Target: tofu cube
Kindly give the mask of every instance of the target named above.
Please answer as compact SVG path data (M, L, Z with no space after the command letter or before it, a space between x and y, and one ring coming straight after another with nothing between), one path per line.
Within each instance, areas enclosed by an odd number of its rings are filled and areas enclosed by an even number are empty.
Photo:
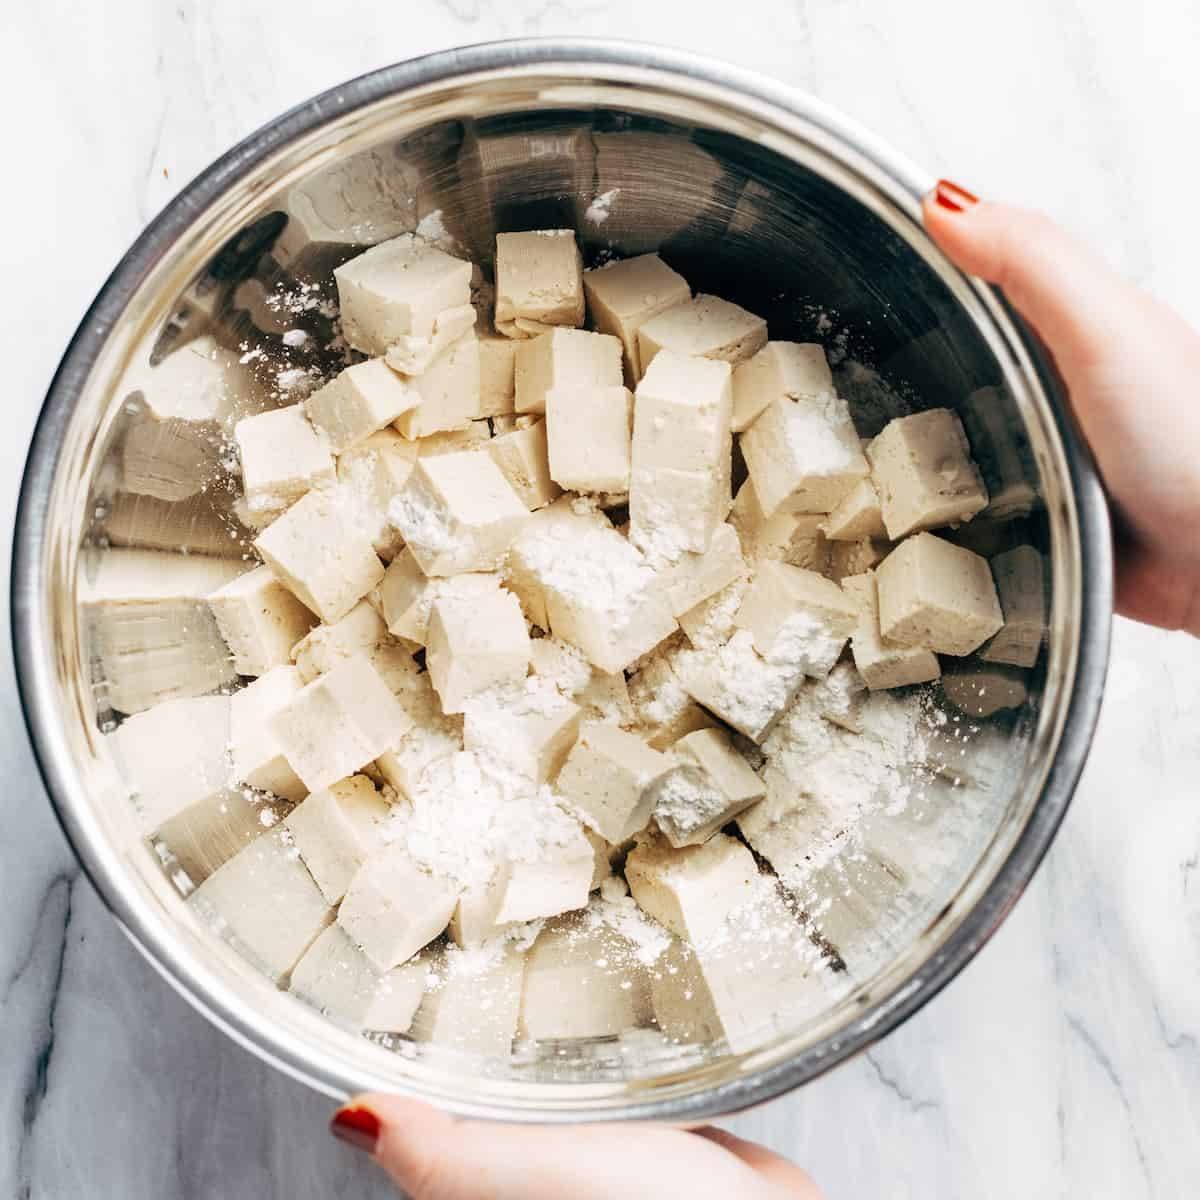
M648 658L629 682L629 693L638 724L638 731L654 750L665 750L689 733L714 726L713 718L684 689L671 664L671 657L657 652Z
M455 431L467 428L479 413L481 371L478 339L471 330L434 357L422 375L410 378L410 384L419 395L419 402L399 415L393 422L393 428L404 437L413 440L444 431Z
M599 388L616 387L622 385L621 346L617 339L606 334L581 330L555 329L517 345L515 356L515 408L517 413L538 414L546 412L546 395L552 391L561 391L569 396Z
M553 916L586 907L596 863L594 851L581 826L575 821L565 820L559 838L543 847L536 857L529 859L514 859L507 864L503 898L496 917L497 923L525 922Z
M120 774L130 791L142 831L150 833L197 802L227 787L232 780L228 752L230 729L230 704L228 696L206 696L165 701L127 718L107 739Z
M855 486L835 507L821 525L821 530L825 537L832 541L860 541L864 539L885 539L887 535L883 522L880 501L874 485L870 479L864 479Z
M769 341L750 358L736 366L732 377L733 399L732 431L739 433L744 431L774 402L782 398L798 399L815 399L834 392L835 388L823 347L818 344Z
M303 407L311 425L323 435L330 448L337 454L361 443L422 402L421 392L402 375L392 370L383 359L372 359L347 368L306 400Z
M556 788L585 821L610 843L621 843L644 829L654 810L656 785L671 771L673 764L667 756L651 748L638 736L608 724L593 724L583 729L559 773Z
M731 372L727 363L684 356L669 350L657 355L639 384L635 398L630 495L631 540L652 557L676 558L683 552L703 553L731 506Z
M434 876L416 864L403 844L397 843L388 846L366 862L353 877L337 913L338 923L378 970L388 971L407 961L446 929L458 899L459 887L448 880Z
M232 759L233 778L245 784L295 803L304 799L308 790L287 761L271 723L276 714L295 699L305 685L297 669L289 665L275 667L230 697L230 744Z
M410 550L406 548L390 564L378 591L381 613L390 633L394 636L423 646L427 643L429 617L434 599L443 594L466 595L472 593L491 594L500 582L500 575L493 573L466 573L445 578L425 576Z
M641 370L644 375L659 352L665 348L681 355L720 360L736 366L754 357L767 344L767 327L765 321L737 305L715 296L698 294L693 298L641 322L637 333Z
M420 459L404 490L392 502L388 515L403 535L419 566L428 575L444 576L465 572L494 570L503 563L509 548L529 516L528 510L489 455L482 451L467 451Z
M364 775L354 775L310 794L288 817L285 822L302 859L327 901L334 906L341 901L353 878L364 863L383 846L381 826L391 808Z
M795 697L805 678L805 668L797 661L767 661L756 650L750 630L740 629L721 647L679 651L672 664L682 688L701 705L753 741L761 742Z
M207 601L210 594L246 571L246 562L138 549L118 548L82 558L78 586L87 655L95 661L94 678L106 688L108 701L118 712L135 713L162 701L206 694L237 679L233 660Z
M832 550L822 530L824 519L821 515L794 513L782 507L769 517L763 512L751 480L747 479L739 489L731 510L730 519L740 537L743 554L752 562L768 559L783 561L792 565L824 573L828 567Z
M323 931L292 970L289 985L290 992L353 1031L407 1032L424 996L428 967L420 961L404 965L388 972L380 972L353 942L340 925L334 923Z
M309 684L271 718L268 723L289 763L310 791L326 787L358 771L389 749L413 723L365 654L347 660Z
M514 233L499 233L496 239L495 277L496 281L495 318L497 331L511 337L526 336L514 322L523 318L543 325L577 327L583 324L585 309L582 275L582 260L573 229L556 229Z
M703 844L676 849L660 839L641 839L626 858L626 879L635 900L642 910L679 937L700 945L720 932L729 915L752 899L760 878L751 852L736 839L719 833Z
M333 911L304 865L286 829L275 830L255 840L206 879L188 898L188 905L229 935L238 947L276 983L283 979L332 920Z
M938 657L931 651L919 646L904 646L883 638L880 632L877 582L873 572L846 577L842 582L843 591L859 605L859 618L850 642L856 669L869 689L874 690L905 686L937 679L941 673Z
M956 708L973 717L986 718L1001 710L1020 708L1029 696L1025 669L1002 663L986 663L969 660L965 662L951 664L942 677L942 689L947 698Z
M485 319L476 324L476 328L480 365L480 390L477 417L494 417L512 414L516 411L516 396L515 375L517 350L523 343L496 333Z
M289 664L291 648L316 625L316 617L277 580L268 567L260 566L226 583L209 596L208 605L219 629L232 654L234 667L238 675L260 676L277 666Z
M487 451L524 504L531 511L541 508L552 502L562 494L562 488L552 479L548 454L547 421L539 421L532 425L496 437L487 444Z
M369 537L354 521L352 511L333 493L318 491L307 494L259 535L254 545L271 571L298 599L328 624L342 619L382 578L384 570Z
M609 674L596 670L576 648L552 636L531 640L530 674L556 687L560 694L576 703L587 719L608 721L615 724L632 725L636 719L629 696L626 680L622 672Z
M781 562L767 561L760 565L735 619L737 627L752 632L755 647L767 661L795 664L806 674L819 678L828 674L839 657L858 621L858 607L837 585L819 574Z
M672 747L674 757L688 769L674 772L657 791L654 814L655 822L673 847L702 844L743 811L766 796L766 789L759 777L734 747L724 730L706 729L686 734Z
M512 594L497 586L493 591L461 597L446 594L434 600L430 616L426 660L430 676L446 713L462 712L472 697L496 685L524 680L528 670L530 640L518 599Z
M336 476L330 445L306 418L303 405L298 404L247 417L236 424L234 435L241 461L244 489L250 510L265 514L280 513L312 489L332 484Z
M524 953L508 948L498 956L465 955L449 949L434 958L429 969L436 981L429 988L412 1025L412 1038L418 1042L430 1042L458 1053L496 1060L508 1060L518 1023L524 970Z
M434 712L419 719L414 717L412 726L400 735L396 742L376 760L376 766L385 781L402 796L410 798L414 795L424 774L433 763L462 751L463 738L460 726L453 719ZM428 675L418 677L428 683Z
M433 334L429 337L403 336L389 346L385 358L388 367L415 380L426 374L437 360L459 342L469 337L473 339L476 314L472 305L462 305L443 311L436 320Z
M633 397L624 386L551 388L545 395L546 428L550 477L563 488L584 493L626 494L630 488Z
M449 936L460 949L478 947L497 933L500 928L497 919L503 901L508 879L507 867L503 866L498 869L493 877L485 882L471 884L463 889L449 924Z
M344 617L332 624L319 625L293 647L292 656L302 681L307 684L352 656L370 651L387 636L387 630L383 620L366 600L362 600Z
M392 428L377 432L337 456L338 496L355 515L355 520L370 537L377 554L386 561L391 562L403 547L402 539L388 519L387 510L392 498L402 490L415 465L421 444L403 438Z
M985 662L1002 663L1029 668L1036 664L1046 629L1046 591L1044 562L1040 552L1030 545L1020 545L991 559L991 568L1004 618L1004 627L981 649L980 656Z
M959 547L925 531L906 539L889 554L876 571L881 636L906 646L920 646L943 654L966 656L1003 627L1003 616L988 561L968 549Z
M465 707L463 738L464 748L504 763L513 770L541 784L549 783L558 775L579 734L583 711L578 704L558 694L551 684L531 679L493 696L488 695L475 702L468 701Z
M938 408L891 420L870 444L868 454L888 537L894 541L911 533L969 520L988 505L988 495L980 473L970 456L970 448L960 420L950 409Z
M454 258L409 233L379 244L334 269L344 338L351 347L373 356L385 355L391 346L405 338L433 339L437 333L439 320L445 312L470 305L471 264Z
M829 513L869 472L846 402L831 392L817 399L777 399L745 430L740 443L756 496L767 518L782 508L799 513Z
M645 254L585 272L583 282L589 311L596 330L618 337L622 343L627 380L635 384L642 374L637 335L642 325L657 314L688 302L691 298L690 289L685 279L665 264L657 254Z
M685 553L665 571L664 584L671 608L676 617L680 617L745 574L747 567L742 556L738 535L731 525L723 523L717 527L707 550L699 554Z

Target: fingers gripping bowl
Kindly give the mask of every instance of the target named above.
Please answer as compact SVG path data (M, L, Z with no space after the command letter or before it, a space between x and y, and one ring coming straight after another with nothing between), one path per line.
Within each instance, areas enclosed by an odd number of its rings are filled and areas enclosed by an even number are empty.
M920 230L919 199L929 180L813 101L733 70L659 49L620 44L546 42L474 47L391 68L346 85L291 112L243 143L192 184L141 237L104 287L60 366L38 426L23 486L14 557L14 639L26 715L51 796L84 867L136 945L197 1008L262 1057L332 1095L367 1089L410 1091L462 1112L512 1119L698 1118L753 1103L807 1080L886 1032L936 993L976 952L1029 880L1062 817L1095 724L1107 651L1112 576L1104 500L1047 363L994 295L954 272ZM111 738L151 695L222 696L241 687L223 642L178 637L203 621L192 595L224 583L240 555L238 472L186 411L206 401L186 355L219 365L221 394L239 403L314 373L331 377L339 360L327 282L333 268L371 244L420 227L490 269L498 231L577 228L586 263L657 251L699 292L726 297L765 318L772 339L822 343L861 434L871 436L899 412L948 407L962 418L991 499L961 539L986 556L1025 543L1042 553L1048 582L1046 640L1034 667L1006 677L1005 705L982 717L977 678L954 706L952 685L928 687L929 749L903 811L880 810L805 893L780 899L813 955L733 1038L718 1020L675 1029L634 1005L626 1029L564 1028L551 1037L517 1036L507 1054L452 1048L421 1031L365 1037L282 990L292 961L251 962L184 897L279 814L265 801L253 810L256 828L231 801L193 810L189 827L147 834ZM153 622L133 623L134 641L100 640L85 616L98 571L127 547L188 552L173 561L195 578L158 587ZM157 766L169 789L219 792L199 763L167 758ZM540 985L570 1009L571 962L563 961ZM192 743L224 750L223 734L192 709ZM301 922L302 898L264 907L265 922ZM167 419L146 419L156 393L173 397ZM147 668L146 638L166 647ZM683 978L685 1013L696 992Z

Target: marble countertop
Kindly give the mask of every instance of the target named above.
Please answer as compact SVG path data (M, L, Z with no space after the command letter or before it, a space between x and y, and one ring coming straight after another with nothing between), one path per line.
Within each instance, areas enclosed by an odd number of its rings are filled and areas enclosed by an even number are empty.
M1135 6L1113 0L1014 0L997 6L932 0L743 0L734 21L722 5L632 0L407 0L407 4L125 0L118 4L9 4L0 15L7 171L0 197L7 285L0 294L11 430L0 442L6 538L30 430L62 348L105 274L148 219L212 157L279 111L346 77L430 50L496 37L621 33L723 56L809 90L863 121L921 163L984 194L1043 206L1100 247L1114 263L1200 323L1194 215L1200 160L1189 148L1200 121L1200 8L1181 1ZM883 1043L803 1090L729 1122L808 1166L834 1200L1119 1196L1126 1200L1200 1195L1200 795L1200 642L1117 622L1111 678L1094 752L1070 814L1041 872L993 942L947 991ZM24 736L6 640L0 655L0 888L0 1194L21 1197L355 1197L391 1194L371 1166L324 1135L330 1105L231 1044L164 985L121 936L80 874L54 822Z

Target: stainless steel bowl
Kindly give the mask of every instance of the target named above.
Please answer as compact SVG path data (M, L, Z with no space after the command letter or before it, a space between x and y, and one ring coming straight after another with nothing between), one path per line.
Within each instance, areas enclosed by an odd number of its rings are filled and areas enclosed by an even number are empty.
M810 98L740 70L672 51L623 42L536 41L475 46L388 68L343 85L283 115L210 166L149 226L107 281L68 349L41 413L21 492L13 570L14 643L26 716L48 790L84 868L133 942L180 993L244 1046L331 1096L368 1088L416 1093L462 1113L529 1120L696 1119L761 1101L810 1079L886 1033L936 994L982 946L1030 879L1062 817L1092 736L1106 667L1113 573L1105 501L1048 360L994 292L954 270L923 233L918 201L933 181L872 137ZM78 605L81 582L109 543L185 542L204 552L213 497L173 494L171 481L189 463L163 456L166 492L131 505L121 486L131 396L170 350L202 334L238 350L249 341L276 370L292 361L264 297L273 285L301 286L362 244L410 228L434 211L472 256L487 261L496 229L579 224L589 257L661 247L697 288L737 299L768 316L774 336L822 339L841 362L838 377L864 426L884 419L902 396L918 406L948 404L962 412L999 503L1046 552L1052 582L1048 642L1022 708L983 722L967 761L966 784L891 825L880 853L919 862L926 839L942 846L936 871L920 871L857 922L845 913L835 934L853 965L837 989L748 1052L623 1041L548 1051L498 1071L406 1044L390 1048L347 1033L273 987L196 919L134 823L127 793L104 746L113 700L88 653ZM603 223L588 205L616 188Z

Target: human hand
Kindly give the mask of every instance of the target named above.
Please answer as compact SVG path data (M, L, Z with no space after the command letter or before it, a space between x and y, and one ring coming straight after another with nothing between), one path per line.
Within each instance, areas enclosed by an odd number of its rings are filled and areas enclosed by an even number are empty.
M651 1124L544 1127L458 1121L426 1104L393 1096L367 1094L337 1112L331 1128L337 1136L368 1152L412 1200L551 1200L613 1200L660 1200L665 1196L736 1197L740 1200L821 1200L821 1195L807 1173L765 1148L710 1127L690 1131Z
M1115 510L1117 611L1138 621L1200 635L1200 401L1196 390L1200 372L1200 335L1170 309L1116 275L1082 245L1041 214L984 202L945 180L924 201L927 231L958 267L999 286L1048 347L1068 388L1074 412L1093 452Z

